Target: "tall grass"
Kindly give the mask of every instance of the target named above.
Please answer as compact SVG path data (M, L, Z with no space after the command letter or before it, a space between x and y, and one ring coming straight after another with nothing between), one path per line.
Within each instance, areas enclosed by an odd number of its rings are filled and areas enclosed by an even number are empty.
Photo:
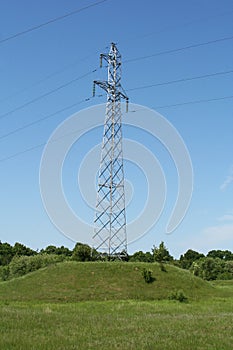
M100 350L119 349L126 350L130 349L139 350L188 350L196 349L223 350L231 350L233 341L232 325L233 319L233 298L200 302L194 302L186 304L173 301L129 301L85 302L62 304L36 303L1 303L0 312L0 348L4 350L68 350L75 349L84 350L91 349Z

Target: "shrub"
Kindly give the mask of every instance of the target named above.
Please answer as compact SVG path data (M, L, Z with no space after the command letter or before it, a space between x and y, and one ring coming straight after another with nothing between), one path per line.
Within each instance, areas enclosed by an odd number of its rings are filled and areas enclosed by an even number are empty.
M170 254L164 243L165 242L161 242L159 246L160 247L153 246L152 251L153 256L154 260L154 261L161 262L170 262L174 259L173 258Z
M176 300L180 302L186 302L188 299L185 295L182 290L177 291L173 292L168 296L169 301L170 300Z
M180 267L185 269L189 269L193 263L199 260L200 259L205 257L204 254L200 253L197 252L191 249L189 249L185 254L180 256Z
M29 256L19 256L21 257L16 256L14 257L8 266L8 276L5 271L5 276L7 276L8 277L4 279L9 279L22 276L30 272L36 271L37 270L43 267L65 260L64 256L60 255L48 254L37 254L39 255Z
M135 252L129 259L130 262L152 262L154 261L153 256L150 252L143 253L145 252L141 251L137 251L139 252Z
M24 256L18 257L19 256L15 256L12 260L9 265L9 275L11 278L15 277L19 277L25 275L27 272L27 263L28 257Z
M152 270L144 268L142 272L142 275L146 283L151 283L155 280L154 279L152 276Z
M46 249L41 249L40 253L43 254L50 254L63 255L67 257L70 257L72 255L72 251L65 247L64 246L58 247L51 245L50 245L45 248Z
M13 248L10 244L6 243L2 243L0 240L0 265L4 266L9 264L12 259L14 255Z
M9 267L8 265L6 266L0 266L0 278L2 281L6 281L8 279L9 275Z
M77 243L73 251L72 258L74 260L83 262L87 261L91 261L92 259L92 251L91 247L86 244L78 243Z
M161 262L159 263L160 269L162 272L167 272L165 265Z
M229 277L233 274L231 272L230 261L225 262L225 261L219 258L205 257L207 258L202 258L192 264L190 271L192 271L194 275L198 276L204 279L209 281L211 280L222 279L222 275L225 279L227 275L229 279Z

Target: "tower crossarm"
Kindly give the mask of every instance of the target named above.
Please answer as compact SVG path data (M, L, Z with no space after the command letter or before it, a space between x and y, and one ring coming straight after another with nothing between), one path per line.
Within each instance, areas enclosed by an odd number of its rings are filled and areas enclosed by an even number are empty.
M103 58L107 63L108 65L108 80L106 81L101 81L95 80L93 83L93 98L95 95L95 88L97 84L100 88L101 88L106 92L107 92L108 101L116 101L121 99L122 98L126 100L126 109L128 112L128 103L129 99L123 88L120 83L121 79L121 56L116 46L116 44L112 43L111 46L110 52L107 54L100 54L100 67L102 67Z
M93 97L95 97L95 86L97 85L105 91L108 95L108 99L111 99L112 97L116 100L120 100L120 98L121 98L125 99L126 103L126 110L128 113L128 108L129 98L126 94L125 91L123 92L122 93L123 89L120 85L120 89L116 90L115 86L114 86L110 84L106 81L100 81L94 80L93 83Z

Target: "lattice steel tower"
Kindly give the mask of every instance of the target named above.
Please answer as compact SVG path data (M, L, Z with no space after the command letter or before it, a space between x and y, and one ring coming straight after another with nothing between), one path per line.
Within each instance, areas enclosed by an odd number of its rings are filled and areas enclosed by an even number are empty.
M108 81L94 81L93 92L95 96L95 86L98 85L107 92L107 97L105 121L102 145L100 166L99 170L96 209L94 223L93 245L95 249L102 253L106 253L109 257L114 256L121 257L127 255L127 245L126 224L125 205L124 176L122 146L122 126L121 103L121 98L126 99L126 106L128 106L128 99L121 85L121 56L115 44L112 42L109 54L100 54L100 65L102 68L102 61L105 60L108 66Z

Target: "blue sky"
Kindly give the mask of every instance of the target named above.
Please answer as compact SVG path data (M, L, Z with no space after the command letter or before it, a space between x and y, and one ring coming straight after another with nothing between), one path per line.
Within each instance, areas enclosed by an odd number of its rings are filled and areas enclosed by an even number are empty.
M109 0L41 28L7 41L3 39L93 3L94 1L54 0L37 2L9 0L0 3L0 52L1 94L0 98L1 148L0 160L1 192L1 217L0 240L12 243L19 241L37 250L49 245L64 245L72 248L74 244L54 227L46 213L41 200L39 184L39 168L44 145L58 125L80 110L105 102L105 96L83 101L92 96L92 80L106 79L106 71L98 69L100 52L108 52L110 42L116 42L122 55L122 83L132 103L143 105L156 110L170 122L181 135L189 151L192 160L194 175L193 197L188 212L180 226L170 235L165 235L165 227L173 207L177 191L177 175L173 164L161 144L152 142L147 134L135 132L129 128L124 129L125 137L134 139L149 148L159 160L165 174L168 192L164 211L156 225L142 238L129 245L129 253L139 250L146 251L163 240L173 255L177 257L190 248L206 253L212 249L233 249L233 136L233 120L232 116L233 92L233 39L216 40L233 37L233 4L231 0L213 1L190 0L138 1ZM73 147L64 168L64 191L73 208L88 221L94 214L80 198L77 186L77 170L85 152L101 140L102 131L99 127L94 133ZM136 171L129 161L126 165L126 177L134 186L134 196L128 209L128 214L131 219L143 207L145 179L139 169L137 179L132 174ZM134 88L201 76L212 75L204 78L134 90ZM16 132L10 132L53 114L49 118ZM185 47L213 41L217 42L186 49ZM185 103L189 101L213 100L200 103ZM152 56L144 59L137 59L145 56Z

